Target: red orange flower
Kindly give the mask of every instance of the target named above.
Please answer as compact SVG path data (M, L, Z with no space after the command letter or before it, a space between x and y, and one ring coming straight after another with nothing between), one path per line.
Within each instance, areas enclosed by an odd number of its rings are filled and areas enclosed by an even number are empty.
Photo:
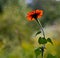
M43 14L43 10L35 10L33 11L32 11L27 14L27 18L29 21L39 18L41 18Z

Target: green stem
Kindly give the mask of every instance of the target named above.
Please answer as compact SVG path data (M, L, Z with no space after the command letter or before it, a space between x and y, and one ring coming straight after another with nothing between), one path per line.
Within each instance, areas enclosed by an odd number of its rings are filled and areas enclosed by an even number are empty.
M36 19L37 22L40 27L41 25L41 29L43 33L43 37L45 38L45 34L41 23L40 21Z
M41 23L37 18L36 20L38 24L41 28L43 36L45 39L45 34ZM42 49L42 58L44 58L44 54L45 44L43 45L41 51Z
M42 58L44 58L44 49L43 45L41 49L42 51Z

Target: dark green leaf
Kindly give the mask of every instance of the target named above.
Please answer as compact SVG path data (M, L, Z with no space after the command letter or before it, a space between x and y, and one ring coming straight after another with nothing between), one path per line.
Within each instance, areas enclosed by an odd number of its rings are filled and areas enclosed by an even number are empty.
M49 54L48 53L47 58L56 58L56 56L51 55L53 54Z
M47 40L46 39L42 37L41 39L41 36L38 40L38 43L41 44L46 44L47 42Z
M35 50L36 57L37 56L41 54L41 48L40 47L36 49Z
M41 33L41 31L39 31L35 34L37 35Z
M49 38L47 38L47 42L51 42L49 43L53 44L52 40Z

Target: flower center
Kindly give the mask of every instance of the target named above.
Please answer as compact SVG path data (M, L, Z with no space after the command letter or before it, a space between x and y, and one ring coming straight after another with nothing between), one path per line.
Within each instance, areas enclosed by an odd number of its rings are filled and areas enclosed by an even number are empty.
M32 15L33 18L37 19L38 14L34 13L36 14Z

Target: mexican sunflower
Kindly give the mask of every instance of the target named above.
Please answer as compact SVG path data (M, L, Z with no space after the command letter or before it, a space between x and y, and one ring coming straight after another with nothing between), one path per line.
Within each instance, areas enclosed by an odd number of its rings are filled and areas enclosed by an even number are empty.
M28 12L27 17L28 20L30 21L35 19L36 21L37 18L41 18L43 14L43 10L33 10L35 11Z

